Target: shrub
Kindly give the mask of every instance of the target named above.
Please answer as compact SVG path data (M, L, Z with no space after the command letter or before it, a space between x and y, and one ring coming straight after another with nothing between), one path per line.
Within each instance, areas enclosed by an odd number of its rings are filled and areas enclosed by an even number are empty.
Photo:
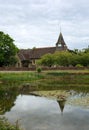
M40 73L41 73L42 69L39 67L38 69L37 67L37 72Z
M80 67L80 68L84 66L80 64L77 64L76 67Z

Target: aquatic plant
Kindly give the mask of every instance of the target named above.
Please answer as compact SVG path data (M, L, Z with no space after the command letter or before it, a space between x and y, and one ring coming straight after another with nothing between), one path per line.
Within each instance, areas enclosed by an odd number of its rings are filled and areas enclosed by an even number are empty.
M22 130L18 127L20 126L16 124L14 125L10 124L7 120L8 119L2 118L0 118L0 130Z

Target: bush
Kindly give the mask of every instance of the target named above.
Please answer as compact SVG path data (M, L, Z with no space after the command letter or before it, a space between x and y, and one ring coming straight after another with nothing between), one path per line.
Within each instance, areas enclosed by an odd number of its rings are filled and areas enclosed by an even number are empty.
M80 67L80 68L84 66L80 64L77 64L76 67Z
M37 72L40 73L41 73L42 69L41 68L37 68Z

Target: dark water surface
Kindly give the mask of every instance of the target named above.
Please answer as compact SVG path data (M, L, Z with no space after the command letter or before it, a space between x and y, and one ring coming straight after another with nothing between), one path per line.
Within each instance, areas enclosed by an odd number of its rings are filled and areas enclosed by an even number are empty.
M28 130L89 130L89 111L88 107L85 107L78 105L73 104L66 102L64 108L63 112L61 112L60 105L55 99L52 99L43 97L39 97L28 95L18 95L14 103L14 105L9 111L5 113L5 117L6 117L10 120L8 121L14 122L17 120L19 120L19 123L23 129ZM75 100L77 96L74 96ZM82 97L80 101L84 98ZM71 99L72 100L73 96ZM70 100L69 98L68 100Z

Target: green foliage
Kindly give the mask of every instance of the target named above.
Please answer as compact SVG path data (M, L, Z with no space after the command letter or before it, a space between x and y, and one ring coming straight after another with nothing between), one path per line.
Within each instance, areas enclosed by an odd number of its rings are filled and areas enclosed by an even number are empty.
M14 125L12 125L4 118L0 118L0 130L20 130L18 126Z
M38 64L40 64L44 66L48 66L51 67L54 63L54 59L53 55L49 53L50 54L47 54L43 56L42 56L41 60L38 61Z
M83 66L89 66L89 51L88 50L86 51L80 51L77 49L73 50L75 51L58 51L53 54L47 54L43 56L42 57L37 63L41 65L50 67L54 65L59 66L75 66L79 64L81 64Z
M14 40L7 34L2 33L4 32L0 32L0 66L5 66L14 65L17 61L16 56L15 58L17 51L18 53L18 49L14 44Z
M38 74L39 72L40 74L42 70L39 66L37 69Z
M70 65L70 61L72 56L72 54L67 51L60 51L62 52L58 52L54 53L55 60L55 64L61 66L69 66Z
M77 64L76 67L80 67L80 68L84 66L80 64Z

